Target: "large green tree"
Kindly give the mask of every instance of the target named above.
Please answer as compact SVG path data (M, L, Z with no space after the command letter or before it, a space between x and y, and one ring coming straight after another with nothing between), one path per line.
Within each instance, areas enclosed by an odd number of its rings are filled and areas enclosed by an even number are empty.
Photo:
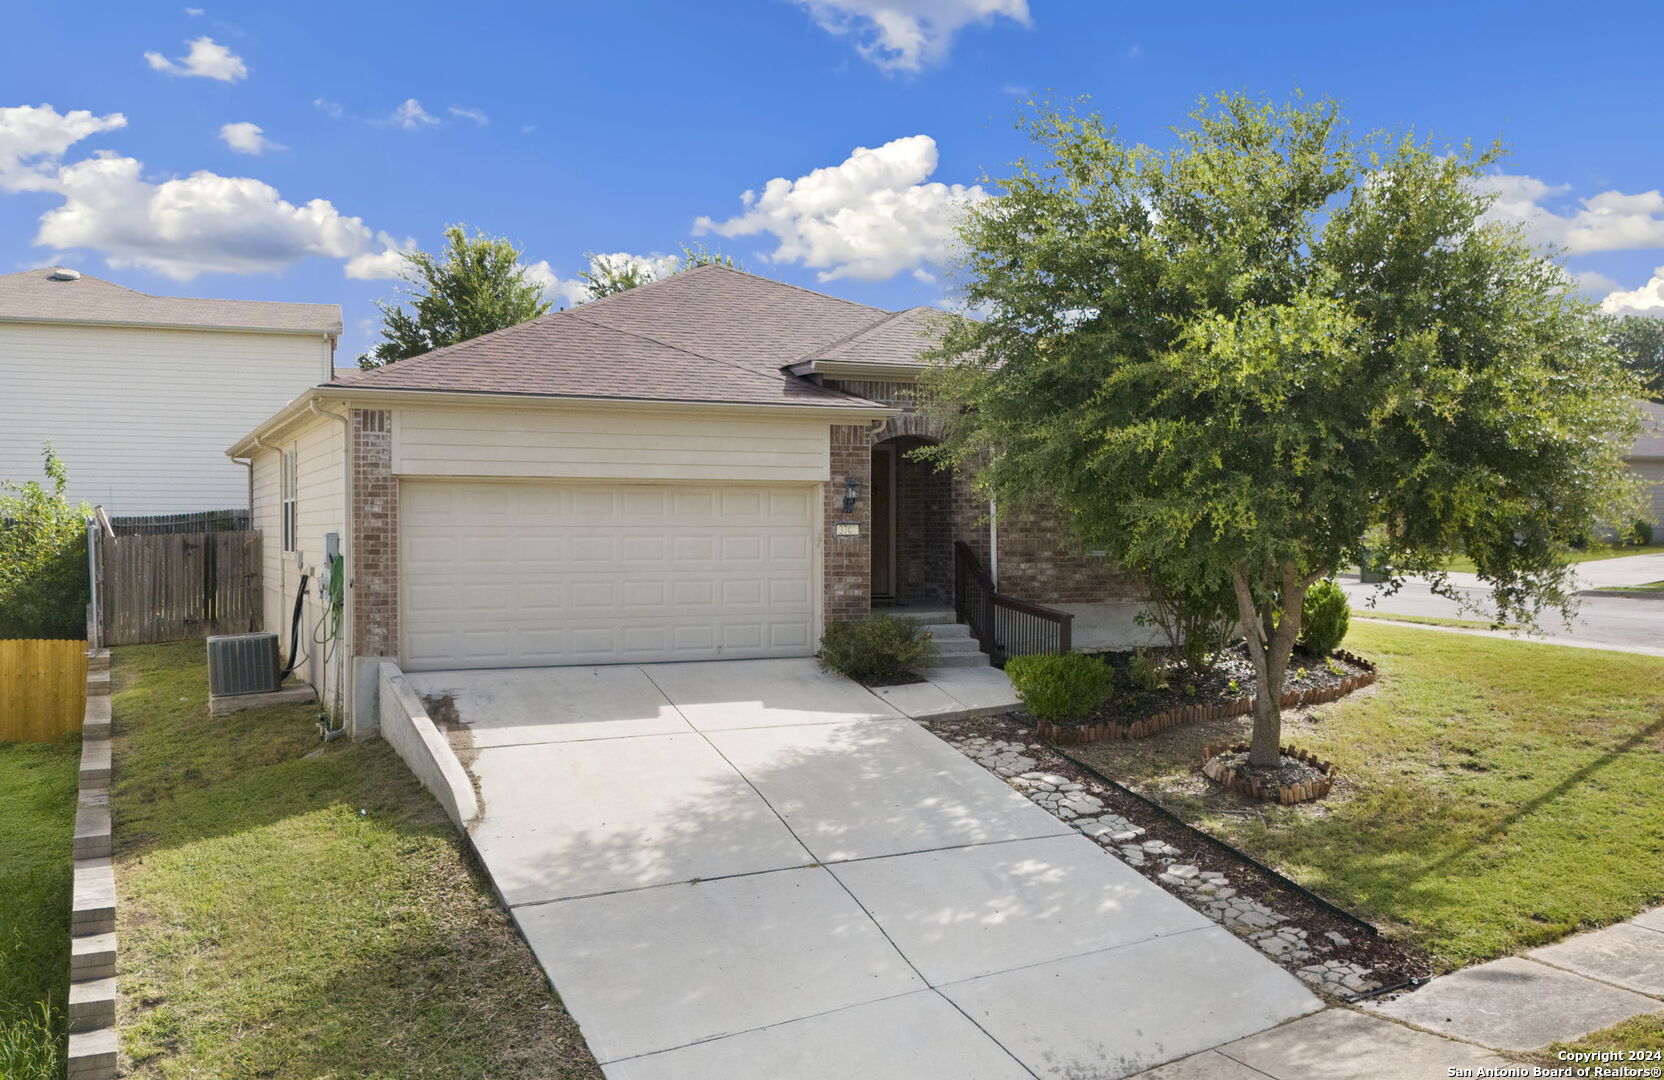
M1654 400L1664 401L1664 318L1640 316L1612 316L1607 321L1609 339L1623 362L1641 380L1645 393Z
M520 251L511 241L477 232L470 236L462 225L445 228L445 248L437 254L419 250L403 253L404 300L376 303L383 316L382 341L359 359L360 368L374 368L521 323L549 312L552 305L537 284L527 279Z
M1498 619L1571 609L1565 553L1597 521L1629 520L1622 447L1632 431L1635 382L1618 363L1593 308L1570 293L1569 278L1514 231L1480 223L1489 201L1474 183L1498 151L1440 147L1410 135L1350 136L1335 103L1221 97L1201 104L1168 150L1123 141L1099 116L1043 105L1023 119L1039 158L1019 162L998 196L970 208L964 223L962 281L968 305L985 317L951 324L926 380L948 427L939 460L977 465L985 492L1003 504L1045 503L1060 512L1086 546L1160 580L1217 583L1234 597L1259 679L1251 762L1275 765L1280 739L1279 697L1308 587L1374 548L1395 576L1438 573L1443 559L1465 551L1494 589Z

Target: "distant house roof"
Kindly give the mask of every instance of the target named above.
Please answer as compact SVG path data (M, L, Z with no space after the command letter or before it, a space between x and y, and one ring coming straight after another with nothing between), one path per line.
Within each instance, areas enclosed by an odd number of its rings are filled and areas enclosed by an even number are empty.
M342 314L339 305L168 297L146 294L83 273L71 279L61 268L51 267L0 275L0 321L71 323L338 335L342 329Z
M851 340L886 323L900 322L871 343L872 354L912 359L929 343L919 335L912 312L893 313L711 264L557 313L363 373L350 380L353 387L692 402L882 408L876 404L788 374L781 369L820 347Z
M1664 404L1650 401L1641 401L1642 419L1642 430L1632 447L1630 454L1630 458L1664 459Z

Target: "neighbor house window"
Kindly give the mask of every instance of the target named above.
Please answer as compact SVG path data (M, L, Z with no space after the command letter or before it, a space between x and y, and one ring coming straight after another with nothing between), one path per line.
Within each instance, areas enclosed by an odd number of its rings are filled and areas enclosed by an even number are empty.
M298 469L296 452L292 450L281 453L281 503L282 525L282 551L291 553L297 549L298 524L297 519Z

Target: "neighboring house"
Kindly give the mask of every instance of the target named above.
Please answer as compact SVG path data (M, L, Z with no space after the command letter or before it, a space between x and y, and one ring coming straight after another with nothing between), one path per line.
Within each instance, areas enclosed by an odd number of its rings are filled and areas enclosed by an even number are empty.
M1628 458L1629 467L1644 479L1647 512L1654 525L1664 525L1664 404L1650 401L1642 401L1642 431L1633 445ZM1664 530L1660 530L1656 539L1664 543Z
M49 440L68 469L70 498L103 505L112 514L164 513L247 507L249 495L248 471L224 459L222 448L308 387L329 379L342 316L337 305L178 298L147 295L103 280L54 267L0 276L0 479L41 480L41 446Z
M1088 604L1126 593L1099 557L1069 552L1057 523L996 514L973 496L968 476L934 471L907 453L940 435L911 405L932 318L928 308L892 313L713 265L307 391L228 451L253 463L255 525L266 533L266 626L285 634L300 572L321 569L331 532L340 537L349 585L340 655L395 658L409 670L810 656L827 622L863 617L876 606L942 610L952 601L955 540L964 540L997 576L1001 591L1041 604ZM305 610L308 629L326 622L314 593ZM338 671L319 689L333 697Z

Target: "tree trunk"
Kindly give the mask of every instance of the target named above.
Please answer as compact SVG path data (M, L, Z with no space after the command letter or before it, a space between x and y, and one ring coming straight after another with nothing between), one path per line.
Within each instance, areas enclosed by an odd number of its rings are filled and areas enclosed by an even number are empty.
M1310 579L1302 579L1292 564L1284 564L1281 585L1263 610L1255 602L1246 572L1239 569L1233 576L1233 585L1258 683L1254 707L1254 726L1249 755L1249 765L1274 768L1280 761L1281 709L1280 702L1289 659L1300 628L1303 598Z

